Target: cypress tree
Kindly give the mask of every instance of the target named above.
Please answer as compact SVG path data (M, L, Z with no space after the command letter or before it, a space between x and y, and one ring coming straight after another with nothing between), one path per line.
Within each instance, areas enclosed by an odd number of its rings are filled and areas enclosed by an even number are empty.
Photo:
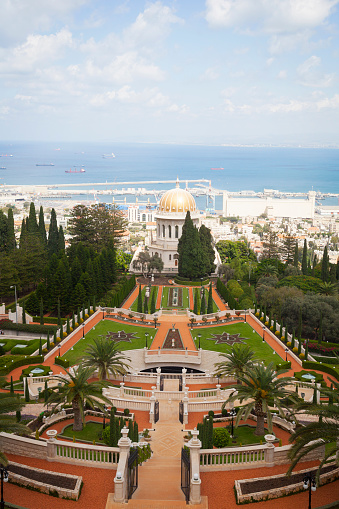
M153 287L151 302L151 306L150 313L153 314L154 314L156 310L155 297L155 290Z
M298 247L298 243L296 242L295 246L293 262L294 267L298 268L299 252Z
M20 234L19 247L22 248L24 244L27 237L27 233L26 222L24 218L22 221Z
M28 387L27 378L26 376L24 379L25 380L24 385L24 397L26 402L29 402L30 400Z
M145 293L143 305L143 312L144 314L148 314L148 300L146 294L147 293Z
M275 333L277 329L276 320L276 318L274 318L273 328L273 332Z
M67 329L66 327L67 335L69 335L71 333L70 326L69 316L68 318L67 316Z
M328 282L329 278L329 261L327 245L326 245L324 249L323 257L322 261L321 278L323 282Z
M50 256L53 254L58 254L59 245L58 240L59 233L58 229L56 215L55 210L56 209L52 208L50 219L49 232L47 245L49 254Z
M194 291L194 307L193 311L197 316L198 312L198 298L197 294L198 290L196 288Z
M75 326L75 315L73 310L72 315L72 327L74 331L76 327Z
M46 347L48 351L50 348L50 335L48 330L47 335L47 342Z
M178 272L179 276L186 277L190 279L196 279L205 275L206 271L206 264L204 260L204 254L200 239L199 232L193 223L189 212L188 210L182 230L182 234L178 242L178 246L177 250L179 255L178 262Z
M300 306L299 310L298 323L298 337L300 340L302 333L302 309Z
M11 375L10 390L10 394L14 394L14 389L13 378Z
M307 243L306 239L304 239L304 243L302 257L302 273L303 275L307 275L308 271L307 270Z
M94 294L93 299L93 310L95 313L96 309L96 299Z
M298 338L298 355L300 355L301 351L302 343L300 335Z
M62 328L62 324L60 310L60 298L58 298L57 310L57 314L58 326L60 330Z
M209 314L213 313L213 304L212 287L212 282L210 282L209 291L208 299L207 312Z
M305 346L305 359L307 362L308 358L308 351L309 345L309 341L307 338Z
M31 201L30 206L29 217L28 215L26 226L27 224L27 230L29 234L31 234L36 235L39 231L36 215L35 205Z
M26 324L26 316L25 303L25 299L23 299L22 304L22 323L25 324Z
M18 410L16 412L16 421L19 422L21 421L21 412L22 411Z
M44 213L43 208L44 207L40 206L39 217L39 221L38 228L40 236L43 246L47 246L47 237L44 219Z
M41 357L42 353L42 340L40 336L39 347L39 354Z
M320 310L320 320L318 332L318 344L321 344L322 342L322 334L323 336L322 327L322 320L323 322L322 317L323 319L322 314L322 313Z
M8 252L12 252L16 247L16 241L14 227L14 222L13 211L10 207L10 209L8 209L7 226L7 246L6 251Z
M138 313L142 313L142 298L141 285L139 285L139 290L137 306L137 311Z
M43 300L41 297L40 302L40 324L43 325L44 325L44 321L43 304Z
M44 399L45 403L47 402L49 395L47 380L45 380L44 389Z
M129 420L128 425L129 434L128 432L128 436L133 442L134 440L134 433L133 422L130 418Z
M211 415L208 420L208 449L212 449L213 447L213 418Z
M64 235L63 228L60 224L58 232L58 249L59 253L60 251L64 252L65 250L65 240Z
M203 252L203 256L205 263L205 273L210 274L215 271L215 266L214 262L215 258L215 255L212 242L212 237L210 229L205 226L206 225L201 225L200 230L199 228L199 233L201 248Z
M56 330L55 329L53 335L54 333L53 341L55 346L57 344L56 341L56 336L57 338L56 334Z
M83 303L82 308L82 319L85 321L86 318L85 317L86 312L85 311L85 306Z
M113 407L112 409L111 407L110 420L110 427L109 444L111 447L115 447L117 443L116 434L116 420Z
M293 328L292 334L291 345L291 346L292 351L295 345L295 329Z
M201 304L200 313L201 315L205 315L206 313L206 304L205 293L205 289L203 288L202 296L201 300Z

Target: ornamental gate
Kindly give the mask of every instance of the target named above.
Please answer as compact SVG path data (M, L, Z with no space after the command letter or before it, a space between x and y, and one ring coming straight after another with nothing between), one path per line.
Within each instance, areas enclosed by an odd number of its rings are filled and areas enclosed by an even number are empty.
M130 499L136 490L138 486L138 448L131 448L130 455L128 461L128 484L127 488L128 492L128 499Z
M185 495L186 503L189 503L190 495L190 458L189 451L186 450L188 449L182 448L181 457L181 489Z
M180 421L182 425L183 423L183 414L184 412L183 403L181 400L179 403L179 421Z
M159 402L160 401L156 400L154 406L154 422L157 423L159 419Z

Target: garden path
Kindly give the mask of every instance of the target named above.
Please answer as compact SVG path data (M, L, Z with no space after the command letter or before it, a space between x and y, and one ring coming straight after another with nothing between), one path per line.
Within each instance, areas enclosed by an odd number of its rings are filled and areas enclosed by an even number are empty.
M139 290L139 285L136 285L135 289L125 302L122 307L126 309L129 309L138 296ZM141 290L143 289L145 285L141 285Z

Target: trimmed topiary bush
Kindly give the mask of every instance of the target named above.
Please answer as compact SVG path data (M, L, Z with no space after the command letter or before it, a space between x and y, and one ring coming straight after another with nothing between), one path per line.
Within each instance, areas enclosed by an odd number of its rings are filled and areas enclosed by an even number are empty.
M224 428L214 428L213 431L213 446L217 447L218 448L222 448L227 447L228 443L229 445L230 436L229 432Z

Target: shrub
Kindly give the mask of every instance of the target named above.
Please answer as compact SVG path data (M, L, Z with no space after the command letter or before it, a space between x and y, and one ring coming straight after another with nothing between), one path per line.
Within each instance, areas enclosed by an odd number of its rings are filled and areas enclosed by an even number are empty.
M280 337L280 333L277 329L274 333L278 338Z
M86 320L87 318L88 320L89 316L86 312L85 317Z
M225 408L223 408L221 412L222 416L223 417L227 417L228 413L227 409Z
M125 416L129 416L130 411L129 410L128 408L125 408L124 411L123 410Z
M89 314L92 315L94 314L94 311L92 310L91 309Z
M274 329L273 324L270 328L270 331L273 332L273 327Z
M73 332L73 328L71 326L70 328L70 332L72 333Z
M45 354L49 351L48 350L47 348L43 348L42 351L43 354Z
M56 341L57 344L61 342L61 338L59 336L58 338L57 336Z
M208 413L208 416L213 418L214 416L214 411L210 410Z
M54 363L57 365L59 365L67 369L69 366L69 361L65 359L65 360L60 357L55 357L55 359Z
M260 319L261 322L264 322L264 318L262 316Z
M84 320L82 319L84 318L80 318L79 323L82 324Z
M64 331L63 334L63 338L67 337L67 332Z
M292 343L289 341L288 343L287 341L287 346L290 347L291 347Z
M227 447L228 444L230 439L230 435L226 428L216 428L214 429L213 430L213 446L220 448Z
M79 325L79 323L77 322L75 322L75 327L76 329Z
M298 347L294 347L292 351L294 352L292 353L297 353L298 351Z
M305 359L305 354L304 353L300 353L299 356L299 357L301 360Z
M269 322L267 321L265 321L265 326L267 326L268 328Z
M51 342L50 345L51 348L54 348L55 347L55 343L53 342Z
M117 409L114 405L112 408L111 406L111 412L114 414L116 414Z

